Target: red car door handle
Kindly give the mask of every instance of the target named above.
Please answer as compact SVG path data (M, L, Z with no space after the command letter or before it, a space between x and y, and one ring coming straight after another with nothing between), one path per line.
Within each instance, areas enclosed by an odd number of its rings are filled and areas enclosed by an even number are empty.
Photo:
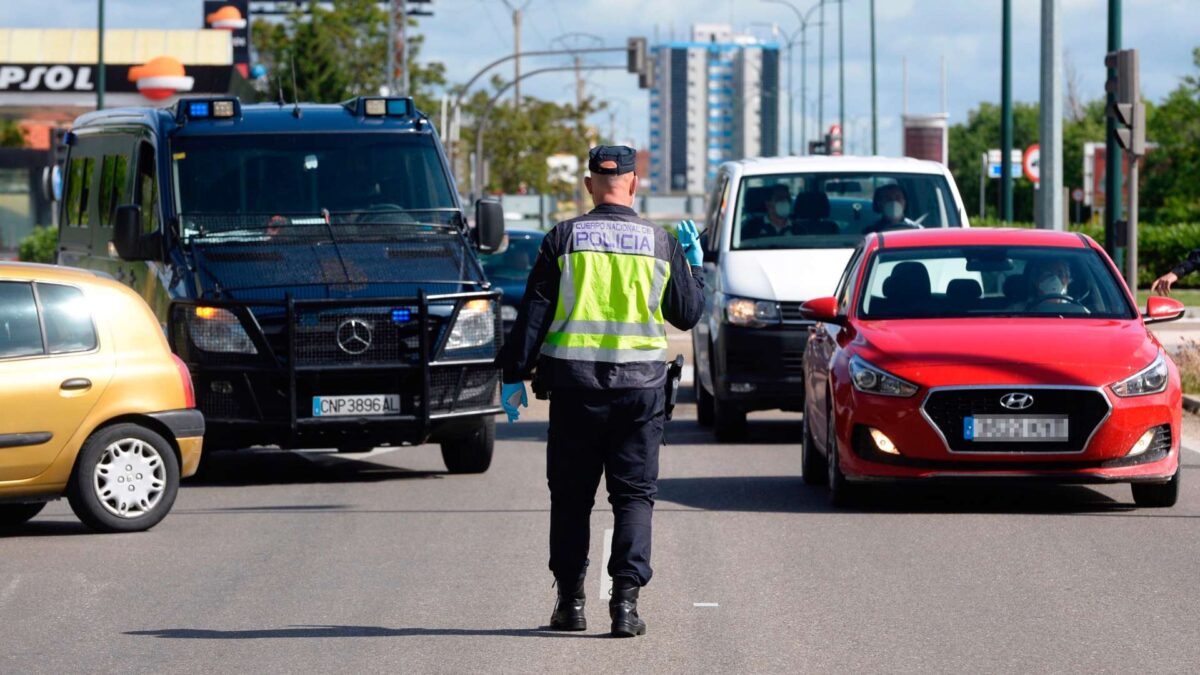
M64 381L60 386L61 389L65 391L79 391L89 389L92 385L91 380L84 378L73 378Z

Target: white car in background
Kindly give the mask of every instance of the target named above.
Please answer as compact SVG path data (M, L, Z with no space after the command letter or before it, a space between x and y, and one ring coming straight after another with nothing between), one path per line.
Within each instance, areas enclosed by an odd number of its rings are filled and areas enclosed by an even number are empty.
M772 409L803 410L803 356L811 322L800 317L800 306L805 300L832 295L852 253L867 233L881 230L968 226L965 210L949 170L941 163L903 158L829 156L746 159L721 165L707 207L702 239L706 285L706 315L692 332L698 417L702 425L713 425L719 441L734 441L745 437L747 411Z

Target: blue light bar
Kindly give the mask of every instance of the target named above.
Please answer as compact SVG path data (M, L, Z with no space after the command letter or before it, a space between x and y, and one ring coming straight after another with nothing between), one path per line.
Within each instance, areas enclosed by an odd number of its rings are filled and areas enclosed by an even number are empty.
M396 308L392 310L392 319L394 323L403 323L408 322L411 318L411 310L407 308Z
M205 118L210 116L210 104L206 101L194 101L188 103L188 117L195 118Z

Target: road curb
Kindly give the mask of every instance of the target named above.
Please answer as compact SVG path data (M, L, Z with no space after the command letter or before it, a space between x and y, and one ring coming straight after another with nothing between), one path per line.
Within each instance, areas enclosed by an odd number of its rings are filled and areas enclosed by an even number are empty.
M1185 394L1182 398L1182 406L1184 410L1193 414L1200 415L1200 396L1190 395Z

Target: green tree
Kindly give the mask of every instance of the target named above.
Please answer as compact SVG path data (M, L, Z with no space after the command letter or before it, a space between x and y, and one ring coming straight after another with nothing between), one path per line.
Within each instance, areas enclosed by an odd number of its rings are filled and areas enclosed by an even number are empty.
M1200 47L1193 50L1193 62L1196 72L1181 78L1180 84L1158 105L1148 106L1147 123L1147 140L1156 144L1156 148L1147 153L1140 197L1144 218L1158 222L1200 222L1200 183L1195 179L1200 173Z
M582 106L554 103L523 95L521 108L517 111L509 102L498 102L490 108L484 139L484 154L488 162L487 192L513 193L524 187L545 194L567 195L573 191L573 187L550 183L546 160L553 154L573 154L583 163L586 159L588 148L599 140L594 131L581 122L604 107L593 98L584 99ZM485 111L489 99L494 95L492 91L479 91L467 99L463 107L465 120L461 136L460 153L468 154L474 151L479 118ZM505 84L499 76L492 79L492 88L497 89ZM463 182L464 188L470 186L471 178Z
M0 147L23 147L26 143L26 137L25 132L17 120L7 119L0 119Z
M327 103L343 101L361 95L378 95L386 80L388 41L388 17L385 8L374 0L334 0L326 4L311 0L308 5L288 15L281 21L257 20L254 25L253 40L257 59L267 68L268 78L262 89L268 101L276 99L281 85L284 99ZM423 36L409 31L409 92L416 100L418 109L428 113L435 109L434 88L445 85L445 65L440 63L420 63ZM295 95L292 88L294 63Z
M949 131L949 150L950 169L961 192L969 216L977 216L979 212L979 182L981 155L989 149L1000 148L1000 106L985 102L969 113L967 123L953 125ZM1104 140L1105 124L1103 98L1081 105L1079 118L1063 120L1063 183L1066 188L1082 187L1083 148L1085 143ZM1038 141L1040 105L1016 102L1013 108L1013 147L1019 151ZM1034 185L1018 173L1013 188L1014 220L1032 222L1034 210ZM1000 179L988 179L985 186L987 213L990 217L999 217Z

